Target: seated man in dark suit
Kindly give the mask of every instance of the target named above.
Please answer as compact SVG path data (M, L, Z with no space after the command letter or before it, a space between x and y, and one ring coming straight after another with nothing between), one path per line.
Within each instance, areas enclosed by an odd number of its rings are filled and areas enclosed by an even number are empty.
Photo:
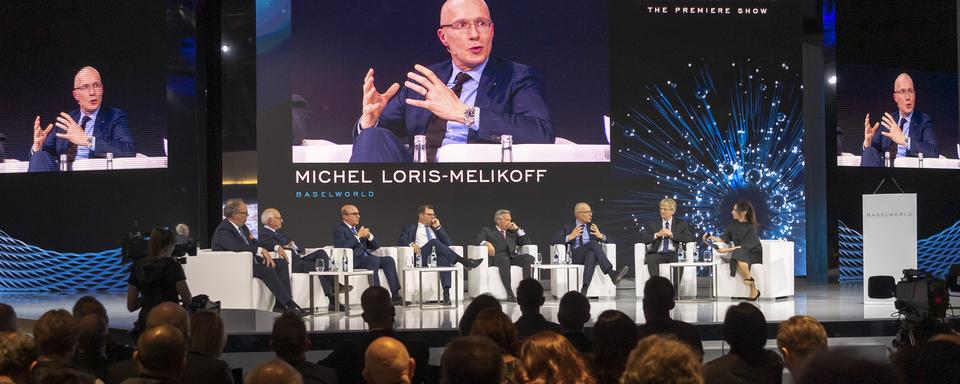
M580 353L589 353L593 352L593 341L584 333L584 325L591 319L589 300L582 294L576 291L570 291L563 295L560 301L557 316L561 329L561 333Z
M276 298L275 311L293 310L304 316L309 315L312 310L303 309L293 301L291 291L287 260L283 258L274 260L266 249L260 247L245 224L248 213L247 205L240 199L227 199L223 211L225 218L214 231L211 247L213 251L253 252L253 276L263 282Z
M61 112L54 123L48 124L46 129L42 129L39 115L34 121L33 134L33 142L28 172L46 172L58 170L59 155L66 154L70 163L75 159L102 157L111 152L114 157L135 157L134 141L128 126L126 112L120 109L101 106L104 90L100 74L95 68L87 66L78 71L74 80L73 96L80 108L68 114ZM64 132L50 135L54 125Z
M917 157L921 154L927 158L935 158L939 156L936 137L932 119L926 114L915 111L916 93L912 79L907 73L902 73L895 79L893 97L898 109L893 115L885 112L880 121L871 126L869 113L866 115L864 125L864 140L862 146L861 167L884 167L883 153L890 152L892 159L906 157Z
M615 271L612 264L607 258L602 245L611 241L605 234L601 233L597 225L592 222L592 209L586 202L579 202L574 206L575 219L573 223L564 223L554 237L554 244L565 244L571 252L572 263L584 265L581 293L586 295L596 268L599 264L602 273L609 275L615 285L619 283L629 270L626 265Z
M319 259L329 269L330 260L326 252L322 248L304 256L305 250L280 231L283 224L283 218L279 211L273 208L268 208L261 213L261 221L264 226L264 230L260 235L260 246L270 251L276 252L282 259L287 259L286 250L291 250L290 265L292 273L307 273L315 270L315 264ZM328 310L332 311L336 309L334 303L333 292L334 276L320 276L319 278L322 290L328 299ZM348 293L353 287L346 287L341 284L341 292Z
M306 336L305 322L299 317L291 313L285 313L275 320L272 333L270 344L277 357L294 367L302 375L304 384L329 384L336 383L336 373L333 369L305 361L305 351L312 349L312 343Z
M561 332L559 324L553 322L547 321L540 312L540 308L545 303L544 293L544 289L541 283L533 278L521 280L517 290L517 302L522 313L519 319L514 323L517 330L517 335L519 339L524 339L540 331L551 331L559 333Z
M363 83L362 113L358 126L353 127L354 143L351 162L410 162L413 154L403 144L412 144L415 135L426 135L427 161L434 162L437 150L443 145L458 143L499 143L502 135L512 135L514 143L554 144L555 135L536 70L528 66L491 56L494 29L489 9L483 0L445 1L440 12L440 26L437 31L441 43L450 53L450 60L427 66L416 65L402 88L394 82L382 95L374 86L374 68L368 70Z
M429 349L427 345L421 341L399 336L394 330L395 314L395 309L391 304L390 294L385 288L373 286L364 291L361 297L362 316L368 327L369 332L354 339L340 342L331 354L318 363L333 368L337 371L337 383L362 383L364 379L360 376L364 366L364 354L371 343L378 338L386 336L400 340L414 360L424 364L417 364L412 383L422 383L428 365Z
M404 226L397 245L412 247L415 255L422 255L421 267L428 266L430 255L435 251L437 258L437 266L448 267L458 262L464 265L467 270L473 269L480 264L482 260L469 260L460 256L448 247L453 245L452 240L442 227L432 205L426 204L418 207L418 223ZM451 272L444 272L439 274L443 290L443 304L450 304L449 288L451 287Z
M340 208L342 223L334 225L332 230L334 247L341 248L349 248L353 250L353 266L357 269L365 269L373 271L373 286L381 286L378 270L383 270L385 276L391 289L394 304L399 305L405 304L399 292L401 288L395 262L392 258L384 256L376 256L370 253L379 248L379 244L368 227L360 225L360 212L356 206L347 204Z
M532 276L531 266L535 258L528 254L518 254L519 246L531 244L532 242L523 229L513 222L510 210L501 209L495 212L495 227L483 227L476 237L475 243L487 247L488 255L491 259L490 265L497 267L503 284L508 297L506 301L516 302L516 297L511 287L511 280L510 269L512 265L521 266L523 270L523 278L528 278Z
M640 338L650 335L657 334L661 335L672 334L692 348L702 358L704 353L701 336L696 327L688 323L670 318L670 312L675 306L673 285L665 278L658 276L653 276L646 283L644 287L644 296L642 301L643 311L646 323L639 326Z
M683 249L686 243L695 241L687 223L681 219L674 217L677 206L676 201L670 198L663 198L659 204L660 220L646 223L640 233L639 242L647 244L648 250L644 259L650 276L659 276L659 264L664 263L678 262L677 249ZM681 267L678 278L682 279L683 269Z

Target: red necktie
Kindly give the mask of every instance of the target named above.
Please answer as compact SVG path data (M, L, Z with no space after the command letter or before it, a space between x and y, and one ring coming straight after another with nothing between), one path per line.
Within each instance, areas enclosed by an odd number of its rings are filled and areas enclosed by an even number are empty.
M501 232L501 236L503 240L506 240L506 235L505 230L502 230L501 228L500 234Z

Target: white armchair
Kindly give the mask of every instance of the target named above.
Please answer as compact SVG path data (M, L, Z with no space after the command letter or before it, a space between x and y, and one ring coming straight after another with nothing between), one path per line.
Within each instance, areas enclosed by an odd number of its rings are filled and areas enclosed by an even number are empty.
M291 291L293 300L303 307L309 306L310 301L310 294L309 290L310 284L310 276L305 273L293 273L291 269L290 273L291 281ZM323 308L329 303L318 281L314 281L314 304L316 307ZM334 251L332 246L322 247L329 256ZM318 249L318 248L304 250L308 255ZM313 265L307 265L306 268L312 270ZM288 252L289 257L297 257L292 255ZM292 262L287 264L292 268Z
M612 279L601 271L599 266L596 266L594 273L586 294L587 297L615 298L616 294L616 287L613 283ZM559 299L566 292L561 292L561 287L566 287L570 290L578 290L581 288L568 285L575 281L583 281L582 269L561 271L559 270L551 271L551 276L550 289L553 295ZM616 254L616 244L610 243L605 243L603 249L607 258L613 266L615 271L617 267ZM551 246L550 255L564 255L566 252L566 244L555 244ZM572 273L581 273L578 279L572 279Z
M643 297L643 290L646 282L650 277L645 261L648 246L643 243L635 243L634 247L635 257L635 288L637 297ZM687 296L696 294L696 278L695 268L684 268L684 272L680 284L674 283L675 287L679 289L680 295ZM672 279L670 269L665 263L661 263L659 269L659 275L668 279ZM696 242L690 242L685 244L685 255L692 255L696 247ZM690 271L687 269L692 269L695 271Z
M479 266L468 272L468 293L470 297L474 298L484 293L490 293L495 297L502 300L507 298L507 294L499 274L497 267L490 265L486 246L469 245L467 249L468 258L473 259L481 259L482 261ZM516 293L516 289L523 277L522 268L518 266L511 266L511 287ZM537 245L526 245L521 247L521 254L537 255Z
M257 309L271 311L276 300L274 296L260 280L253 277L253 255L249 252L239 252L200 250L196 257L188 257L187 262L183 267L190 290L194 294L205 294L215 301L221 301L221 308L240 309Z
M754 264L749 268L756 281L756 286L761 292L761 298L776 298L794 296L794 245L793 241L771 240L761 240L762 252L762 264ZM730 277L729 272L729 264L721 262L717 275L717 297L750 297L750 288L744 284L739 276Z
M419 300L419 287L423 285L423 301L435 301L441 298L440 294L437 290L439 277L437 273L428 273L423 275L423 281L420 281L420 273L412 270L403 271L404 266L414 266L415 256L412 247L406 246L399 247L389 247L398 264L398 271L401 275L401 281L404 285L403 290L403 294L404 300L414 302ZM463 300L464 280L464 272L463 265L455 262L455 266L458 270L457 282L452 284L453 288L460 289L460 293L451 292L451 300ZM450 246L451 250L462 257L463 255L463 246Z

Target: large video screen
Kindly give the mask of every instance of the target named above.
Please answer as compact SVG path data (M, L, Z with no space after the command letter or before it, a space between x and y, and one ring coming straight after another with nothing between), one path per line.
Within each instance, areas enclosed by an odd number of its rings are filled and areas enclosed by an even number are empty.
M839 166L864 167L960 169L960 140L960 116L958 112L957 39L957 2L950 1L899 2L880 6L870 1L840 1L837 5L837 71L836 75L837 99L837 162ZM897 17L906 14L911 17Z
M417 206L430 203L456 245L474 245L480 227L493 225L494 212L506 208L546 257L562 225L572 223L577 202L589 203L594 224L618 246L616 260L635 272L633 249L646 225L659 221L659 200L669 197L679 203L675 215L691 224L695 234L720 233L732 219L729 212L736 201L749 199L755 207L762 239L794 241L796 274L805 272L803 137L799 1L722 0L706 4L682 4L667 0L566 2L492 0L482 3L465 1L400 3L375 1L329 2L270 1L257 3L258 208L278 208L284 216L284 232L312 247L332 244L331 227L341 222L341 206L353 204L382 245L397 246L402 227L415 221Z
M0 173L57 172L143 168L166 168L168 147L167 123L168 93L168 45L165 5L163 1L136 2L120 1L97 2L71 1L42 2L6 1L0 7L0 29L2 33L0 65L5 92L0 95Z

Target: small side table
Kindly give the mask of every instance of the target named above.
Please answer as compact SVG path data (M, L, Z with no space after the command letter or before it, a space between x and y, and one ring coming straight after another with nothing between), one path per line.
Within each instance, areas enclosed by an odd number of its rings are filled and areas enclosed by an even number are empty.
M671 281L674 282L675 292L675 299L680 301L680 293L679 284L681 268L692 267L707 267L711 269L710 273L711 285L710 283L711 291L710 300L715 301L717 300L717 277L716 275L719 263L715 261L708 262L681 262L669 263L671 275ZM696 301L696 295L693 299L688 301Z
M419 293L418 297L420 310L424 308L423 289L423 277L424 273L438 273L437 286L437 290L438 304L442 298L442 284L439 278L439 273L446 272L453 272L452 281L454 293L451 306L455 308L459 308L459 303L461 296L461 288L459 285L459 269L455 267L411 267L405 266L401 271L401 276L404 276L404 280L401 285L406 289L407 286L404 272L410 271L418 273L418 280L422 283L418 284ZM439 304L440 308L448 305Z
M553 271L554 276L562 270L567 274L567 291L570 291L570 271L573 270L577 283L574 287L577 289L582 286L582 273L583 265L577 264L540 264L540 265L531 265L533 278L540 282L541 270L548 270ZM555 292L554 294L558 297L562 296Z
M348 286L349 277L358 276L372 276L373 270L358 269L351 271L329 271L317 272L315 271L307 273L310 275L309 281L310 303L310 308L315 310L314 291L314 277L329 276L336 276L335 284L333 284L334 292L334 312L339 312L340 296L340 291L341 279L344 286ZM345 312L346 316L350 316L350 307L349 292L346 292L344 299Z

